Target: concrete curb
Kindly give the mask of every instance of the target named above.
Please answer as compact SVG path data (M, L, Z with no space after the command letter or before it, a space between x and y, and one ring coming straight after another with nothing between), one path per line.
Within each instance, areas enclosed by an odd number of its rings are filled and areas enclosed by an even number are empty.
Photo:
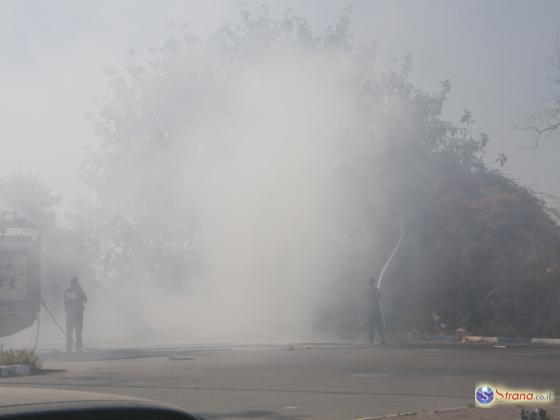
M496 344L497 343L498 337L493 337L473 336L466 336L464 339L465 342L480 343Z
M484 408L480 409L472 405L457 407L432 410L425 410L414 412L399 412L385 415L369 417L359 417L354 420L377 420L393 418L398 418L412 416L410 420L416 419L421 420L436 420L434 419L449 420L467 419L474 420L504 420L519 419L520 410L524 406L515 404L517 405L504 406L488 409ZM547 406L546 410L548 414L547 419L559 419L560 407L556 406Z
M416 416L422 414L441 414L459 412L469 408L466 406L460 406L462 407L457 407L438 409L429 411L417 412L399 412L380 416L370 417L360 417L355 420L374 420L390 418L401 417Z
M25 376L31 374L31 365L10 365L8 366L0 366L0 378L10 377L17 376Z
M395 413L386 415L371 417L360 417L355 420L373 420L384 419L388 418L401 417L415 416L418 414L415 412L398 412L400 413Z
M534 338L530 341L534 344L545 344L560 345L560 339L544 338Z
M455 335L434 335L432 336L427 336L429 341L440 343L455 343L459 342L476 343L499 344L503 345L520 344L537 344L560 345L560 339L556 338L539 338L517 337L495 337L473 336L465 336L463 337Z

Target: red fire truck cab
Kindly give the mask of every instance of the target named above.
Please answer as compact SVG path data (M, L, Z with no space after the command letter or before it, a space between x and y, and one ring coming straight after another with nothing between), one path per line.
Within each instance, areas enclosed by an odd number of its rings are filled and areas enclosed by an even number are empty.
M41 238L39 229L33 224L18 217L16 212L2 212L0 218L0 337L11 335L32 325L40 310L41 302Z

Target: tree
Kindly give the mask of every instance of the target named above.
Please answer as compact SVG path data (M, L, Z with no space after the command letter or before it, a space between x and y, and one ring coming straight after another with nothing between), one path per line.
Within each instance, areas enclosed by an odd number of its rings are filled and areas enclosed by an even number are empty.
M536 133L535 142L533 148L538 148L541 139L546 136L551 135L558 134L560 127L560 94L557 90L551 95L553 96L542 103L541 109L527 117L527 122L524 129ZM560 42L557 42L555 48L551 61L552 70L555 74L551 81L557 86L560 85Z
M393 328L430 330L432 313L436 313L449 328L464 327L479 331L527 331L521 307L496 303L497 293L516 294L544 276L543 290L557 290L557 276L544 267L556 265L557 227L534 194L485 165L488 135L474 132L474 118L469 110L457 124L442 118L442 110L451 87L448 81L441 82L438 92L426 92L409 82L412 63L409 56L385 72L377 68L372 47L354 46L348 10L323 35L316 36L306 20L289 12L277 20L266 11L256 16L242 10L239 24L226 23L205 41L182 28L173 27L168 39L145 64L132 61L124 73L110 71L111 89L95 121L103 143L84 164L83 180L96 195L96 204L82 213L82 225L88 229L99 275L111 281L137 285L152 283L171 291L201 290L218 310L233 311L280 325L292 316L294 325L311 312L319 324L350 328L359 318L357 302L365 280L381 268L401 219L407 224L407 237L400 260L384 292L391 303ZM537 331L560 331L557 321ZM531 290L528 301L535 302L537 289ZM322 302L309 310L311 299ZM502 154L497 159L503 165L506 159ZM544 319L540 314L529 319Z
M59 203L59 199L53 195L41 180L36 176L27 175L20 173L0 178L0 208L4 211L18 211L20 217L26 218L42 227L50 227L56 225L56 207Z

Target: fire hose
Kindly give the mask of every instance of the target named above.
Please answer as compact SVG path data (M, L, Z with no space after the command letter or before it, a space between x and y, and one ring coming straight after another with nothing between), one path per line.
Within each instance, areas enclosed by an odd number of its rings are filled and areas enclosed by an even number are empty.
M66 338L67 337L67 333L66 331L46 304L45 300L43 299L41 303L42 303L42 305L50 316L53 321L58 328L63 334ZM84 346L83 349L87 351L91 351L92 350Z

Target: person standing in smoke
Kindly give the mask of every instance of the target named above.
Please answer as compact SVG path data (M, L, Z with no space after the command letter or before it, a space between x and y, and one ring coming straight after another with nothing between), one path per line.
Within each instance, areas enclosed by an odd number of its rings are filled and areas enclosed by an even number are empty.
M385 332L383 315L381 307L381 294L379 288L377 287L375 278L371 278L369 281L369 285L367 294L368 316L368 334L370 343L373 345L374 341L375 332L377 332L381 339L381 344L385 345Z
M70 287L64 291L64 301L67 318L66 328L67 344L67 352L71 353L74 344L73 340L75 331L76 345L76 352L81 352L82 348L82 338L83 314L87 300L87 297L78 280L78 277L75 276L71 278Z

